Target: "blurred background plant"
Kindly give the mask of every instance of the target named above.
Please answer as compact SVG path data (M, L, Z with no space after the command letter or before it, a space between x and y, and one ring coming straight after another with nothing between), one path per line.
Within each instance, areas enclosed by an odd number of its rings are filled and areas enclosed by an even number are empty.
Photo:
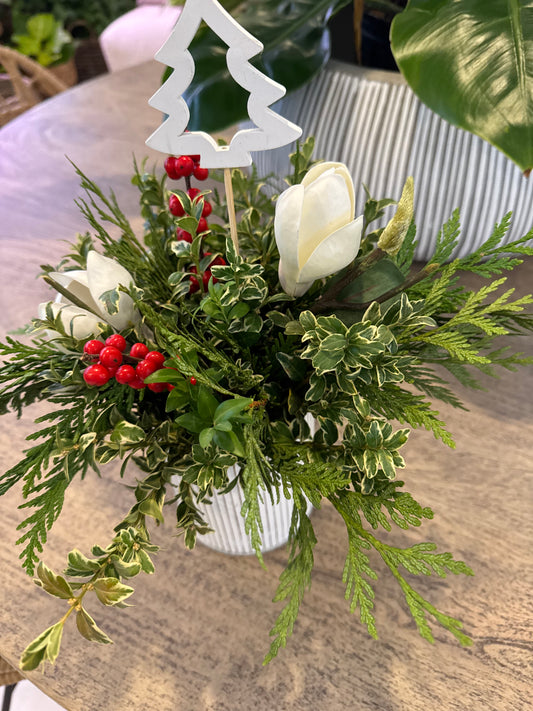
M13 24L16 31L20 31L20 27L24 25L28 18L35 14L50 13L67 28L82 22L96 34L100 34L106 26L119 16L127 12L135 7L135 0L15 0L9 0L8 4L12 5Z
M333 56L342 59L354 59L369 66L390 68L395 63L411 88L421 101L448 122L476 134L498 148L528 174L533 164L533 122L529 108L533 100L533 0L505 4L499 0L408 0L281 0L246 0L240 3L231 2L232 15L264 44L264 51L254 64L292 91L305 84L321 71L332 55L332 44L329 27L332 17L341 11L345 14L333 20ZM205 26L190 46L196 65L195 77L185 97L191 108L190 129L221 130L246 117L246 95L238 90L227 69L224 44Z
M74 54L74 42L72 36L64 27L62 23L49 13L41 13L29 17L26 22L24 34L14 33L11 38L13 46L21 53L34 59L43 66L51 66L61 64L68 61Z

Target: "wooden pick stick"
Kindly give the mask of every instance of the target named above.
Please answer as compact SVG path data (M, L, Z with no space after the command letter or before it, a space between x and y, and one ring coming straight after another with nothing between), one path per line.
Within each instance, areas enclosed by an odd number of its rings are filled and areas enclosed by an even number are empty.
M232 185L231 172L231 168L224 168L224 181L229 215L230 231L231 237L235 247L236 255L240 254L238 238L236 216L235 211L233 189Z

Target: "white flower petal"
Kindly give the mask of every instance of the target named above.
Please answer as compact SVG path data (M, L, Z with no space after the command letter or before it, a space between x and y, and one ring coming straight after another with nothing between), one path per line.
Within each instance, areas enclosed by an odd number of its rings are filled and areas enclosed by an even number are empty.
M328 162L319 164L311 169L299 186L293 186L283 193L278 200L274 224L276 240L280 254L279 274L281 286L289 296L298 297L305 293L316 279L331 275L348 265L354 260L359 250L363 218L354 219L355 197L353 181L345 164Z
M133 284L133 279L129 272L117 262L94 251L89 251L87 259L87 266L88 284L92 297L99 304L99 309L106 321L118 331L122 330L138 321L138 313L130 296L126 294L120 294L117 314L109 314L104 303L100 298L105 292L115 289L120 285L127 287Z
M298 273L291 269L287 274L283 260L280 260L278 271L278 274L281 286L285 293L292 297L296 296L295 290L296 292Z
M72 305L53 302L49 302L54 318L60 313L61 320L66 332L71 335L77 340L82 340L97 335L100 331L99 324L103 321L89 312ZM49 303L41 303L38 308L39 318L46 318L46 308Z
M284 273L284 278L288 284L291 278L296 278L299 269L298 252L298 244L299 230L305 191L302 185L296 185L287 189L279 198L276 204L274 227L275 237Z
M337 162L324 162L318 164L311 168L302 181L302 185L307 186L327 171L340 175L344 178L350 197L352 205L352 218L355 214L355 192L352 177L345 164Z
M335 273L347 266L355 259L359 250L363 225L363 215L330 235L318 245L303 267L298 276L298 282L306 283Z
M351 201L343 176L327 171L306 188L300 225L299 242L299 264L301 268L320 243L330 235L354 219L354 215L351 211Z
M89 308L97 312L101 312L101 308L93 298L89 288L87 272L84 270L74 270L66 272L51 272L50 277Z

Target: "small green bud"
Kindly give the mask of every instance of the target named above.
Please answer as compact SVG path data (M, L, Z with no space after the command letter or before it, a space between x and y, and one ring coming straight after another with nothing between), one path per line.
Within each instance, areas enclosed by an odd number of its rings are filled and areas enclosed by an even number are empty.
M403 188L401 197L398 203L397 210L394 216L389 222L382 233L377 244L377 247L391 256L395 256L400 249L413 219L414 211L414 182L412 177L408 177Z

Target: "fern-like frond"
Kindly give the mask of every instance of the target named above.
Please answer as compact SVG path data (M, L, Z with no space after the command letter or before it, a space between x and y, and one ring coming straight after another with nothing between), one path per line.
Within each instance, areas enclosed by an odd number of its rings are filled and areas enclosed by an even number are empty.
M39 559L38 553L42 552L47 539L47 534L59 516L63 506L65 493L70 481L65 475L63 468L58 466L53 469L53 473L33 489L38 495L22 504L19 508L33 508L33 513L18 526L18 530L26 529L21 537L17 540L17 544L26 544L20 555L23 560L23 566L30 576L34 573L35 566Z
M280 649L286 646L287 640L291 635L305 591L311 586L311 575L314 563L313 549L316 543L316 539L311 522L305 511L306 504L304 498L295 499L291 529L292 538L290 542L291 549L287 566L281 575L278 589L274 598L274 602L287 601L270 633L274 639L266 656L263 663L267 664L275 657Z
M345 568L345 578L350 582L350 592L355 591L355 597L352 601L352 609L360 606L362 618L373 637L376 631L371 610L372 596L368 589L369 585L362 575L373 578L373 571L365 552L361 558L361 548L374 548L386 564L402 590L411 613L422 637L433 643L433 635L427 617L431 616L438 623L453 634L463 646L471 645L471 639L461 631L462 623L454 618L442 613L415 591L400 572L401 567L415 575L428 575L435 574L441 577L446 577L447 573L473 575L471 569L462 562L454 560L450 553L435 553L436 546L432 543L421 543L408 548L398 548L382 542L364 528L358 512L365 498L353 492L342 492L331 498L331 502L342 517L347 527L350 547L349 562ZM405 502L408 510L415 511L414 521L420 522L420 518L431 518L429 510L422 509L413 499ZM384 524L376 506L370 505L371 521L374 514L378 513L379 523ZM401 528L407 527L407 519L403 518ZM377 527L377 519L373 525Z

